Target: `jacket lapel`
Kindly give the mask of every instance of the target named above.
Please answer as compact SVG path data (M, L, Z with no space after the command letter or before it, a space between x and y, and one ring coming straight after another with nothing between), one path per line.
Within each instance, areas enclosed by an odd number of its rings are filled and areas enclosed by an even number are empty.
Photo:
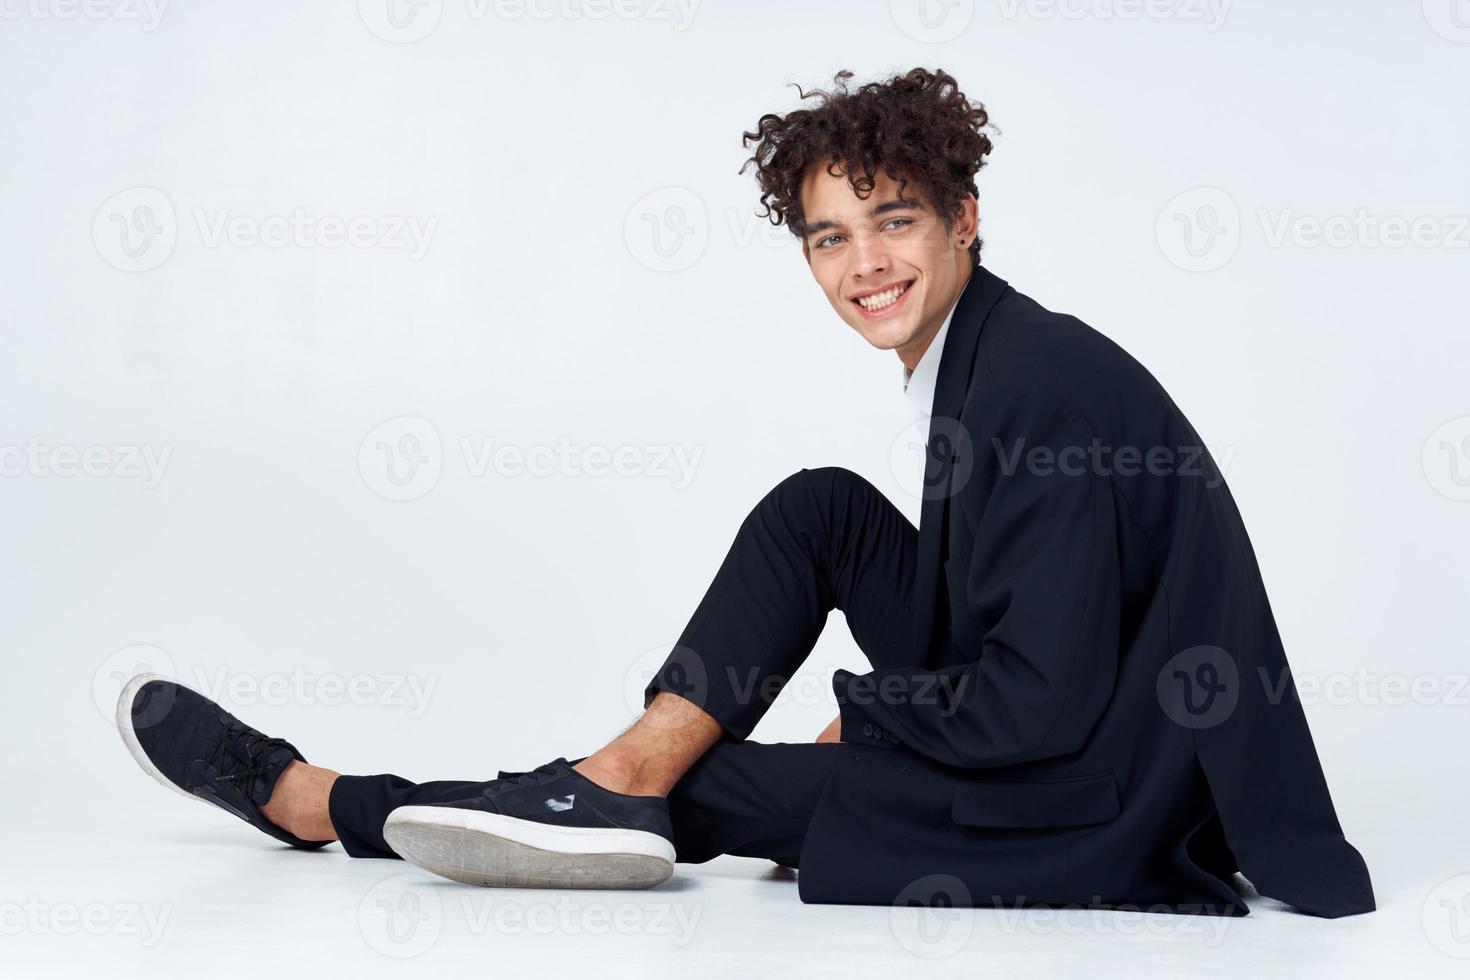
M1005 281L977 265L959 296L942 351L927 441L915 589L915 630L914 663L926 665L933 634L939 582L944 555L943 548L952 473L958 450L970 451L970 440L964 438L959 416L970 386L979 338L986 320L998 300L1009 287Z

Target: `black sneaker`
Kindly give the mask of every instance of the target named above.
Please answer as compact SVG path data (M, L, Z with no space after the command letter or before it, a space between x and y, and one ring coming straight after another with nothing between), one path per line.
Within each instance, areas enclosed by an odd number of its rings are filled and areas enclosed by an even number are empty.
M186 686L156 675L145 674L132 678L121 691L115 719L125 745L143 770L166 786L190 798L210 802L273 837L298 848L320 848L331 841L307 841L296 837L266 819L259 810L269 799L279 777L292 760L307 761L294 747L280 738L270 738L239 721L219 705Z
M527 773L507 774L489 783L481 795L449 804L402 806L391 811L384 825L385 840L400 857L436 874L468 884L523 887L632 889L656 886L672 876L675 853L668 804L662 797L625 795L607 790L573 770L565 758L560 758Z

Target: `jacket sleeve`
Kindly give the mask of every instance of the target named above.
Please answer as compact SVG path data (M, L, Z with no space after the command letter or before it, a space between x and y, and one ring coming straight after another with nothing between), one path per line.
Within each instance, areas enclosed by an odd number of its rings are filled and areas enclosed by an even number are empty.
M950 659L963 662L933 670L893 668L857 674L839 670L834 676L843 741L860 744L896 744L944 765L969 768L1005 766L1067 755L1081 748L1111 696L1118 663L1121 584L1112 486L1106 469L1115 447L1104 446L1075 405L1045 377L1013 377L980 385L961 415L970 438L971 468L957 463L949 519L973 534L974 548L968 563L951 561L936 586L947 593L954 631Z

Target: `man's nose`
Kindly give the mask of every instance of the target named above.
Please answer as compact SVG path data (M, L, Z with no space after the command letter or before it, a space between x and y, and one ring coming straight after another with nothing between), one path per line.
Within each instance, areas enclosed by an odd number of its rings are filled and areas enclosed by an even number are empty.
M881 276L887 269L889 261L883 241L880 236L861 232L853 237L853 260L852 273L858 278L871 278Z

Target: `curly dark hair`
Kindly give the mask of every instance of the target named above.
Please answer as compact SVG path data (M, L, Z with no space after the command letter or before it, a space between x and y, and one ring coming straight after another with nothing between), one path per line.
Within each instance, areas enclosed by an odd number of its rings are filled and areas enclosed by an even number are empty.
M993 144L985 130L994 129L982 104L967 99L952 76L940 69L917 68L849 91L846 82L854 74L846 69L835 73L833 90L798 91L801 99L816 98L816 107L796 109L783 116L771 113L761 116L754 132L743 133L742 147L758 144L739 172L755 162L764 216L777 226L785 223L798 238L804 237L804 216L800 199L801 182L810 163L826 163L828 174L846 173L854 194L862 199L872 192L880 165L889 178L898 180L900 196L910 179L927 194L948 232L965 196L979 194L974 180ZM982 244L978 236L970 245L971 260L978 263Z

